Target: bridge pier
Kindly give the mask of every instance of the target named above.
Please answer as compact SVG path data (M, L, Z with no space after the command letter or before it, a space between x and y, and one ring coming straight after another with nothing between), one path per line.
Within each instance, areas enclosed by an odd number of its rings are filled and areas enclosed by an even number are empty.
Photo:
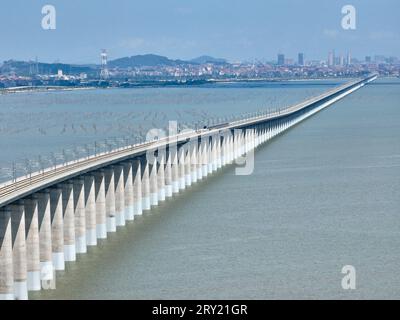
M171 163L172 185L172 189L173 193L179 193L180 182L179 175L179 167L178 152L175 146L171 151L171 149L170 147Z
M87 253L86 238L86 220L85 203L84 178L77 178L73 180L73 190L74 205L75 227L75 235L76 253Z
M191 143L190 146L190 167L191 179L191 183L193 184L197 183L198 177L198 161L197 157L198 159L197 153L198 155L198 143L197 139Z
M167 198L172 197L173 191L172 169L172 155L170 151L168 151L167 156L165 167L165 195Z
M62 191L62 199L64 223L64 257L65 261L76 261L75 236L75 222L74 218L73 187L72 183L67 182L61 185Z
M13 243L13 259L12 257L13 265L13 272L14 274L13 279L14 295L15 299L20 300L28 300L27 277L27 255L26 251L25 230L25 213L24 206L19 202L11 205L9 207L11 211L11 227Z
M38 200L38 212L39 230L40 252L41 278L41 280L52 280L53 278L52 246L51 223L50 200L50 193L47 189L45 191L34 194L33 198Z
M185 152L184 147L180 147L178 150L178 154L179 156L178 160L179 174L179 190L183 190L186 188L185 177Z
M165 176L165 159L164 154L159 154L157 158L158 166L155 163L156 168L158 168L157 175L157 183L158 197L158 201L165 201L166 197L166 193Z
M30 291L39 291L41 288L41 277L40 258L39 235L38 208L38 203L36 199L31 199L29 198L24 200L25 218L26 239L27 279L27 289Z
M157 171L157 162L158 161L154 160L154 163L149 165L150 175L150 202L151 206L157 206L158 204L158 190Z
M96 219L96 209L95 186L95 179L93 175L84 175L84 200L86 220L85 219L86 231L86 246L93 246L97 245L97 232L96 228L97 224Z
M124 181L124 186L125 214L125 220L128 221L133 221L134 219L134 201L133 180L133 170L132 163L133 162L129 161L123 163Z
M182 147L184 150L184 157L185 181L185 187L187 186L191 186L192 182L191 177L191 167L192 169L191 162L191 147L190 143L187 143L186 145Z
M11 211L9 207L5 207L0 209L0 271L0 300L14 300L14 280L13 259L13 255L11 221Z
M142 215L142 191L141 170L141 164L140 160L135 160L132 162L133 184L133 197L134 195L133 201L134 215Z
M150 184L149 169L149 165L146 159L144 159L141 164L142 172L142 180L141 178L142 184L142 206L143 210L150 210L151 206L150 197Z
M207 177L208 173L208 161L209 157L208 152L208 136L202 136L201 139L201 156L202 162L201 160L202 168L202 175L201 173L202 179Z
M115 190L114 169L111 167L106 167L104 170L105 189L106 205L106 225L108 233L116 232L116 211Z
M50 202L51 224L52 246L52 260L55 270L65 270L64 247L64 224L63 217L62 194L62 188L50 188Z
M95 190L95 197L96 219L96 235L97 239L107 239L106 211L106 207L105 176L104 170L98 170L93 173L95 181L94 180Z
M120 226L124 226L125 224L125 205L124 192L125 194L124 187L124 177L123 166L121 165L113 165L112 167L114 171L115 195L115 222L117 227Z

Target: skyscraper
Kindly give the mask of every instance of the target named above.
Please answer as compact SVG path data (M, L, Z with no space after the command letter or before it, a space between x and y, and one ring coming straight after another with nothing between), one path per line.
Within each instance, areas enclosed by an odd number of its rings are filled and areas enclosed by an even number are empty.
M334 52L332 51L330 51L328 55L328 66L333 66L334 64Z
M348 52L347 57L347 65L350 65L351 63L351 54L352 53Z
M298 65L303 66L304 64L304 55L303 53L299 53L298 56Z
M278 54L278 63L276 64L280 65L284 65L285 63L285 55L283 54Z

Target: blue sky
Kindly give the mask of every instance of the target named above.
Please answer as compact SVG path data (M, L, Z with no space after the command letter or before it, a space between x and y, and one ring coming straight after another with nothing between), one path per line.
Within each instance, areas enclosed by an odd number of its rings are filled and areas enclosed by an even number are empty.
M126 0L1 0L0 19L0 62L11 58L29 60L38 56L40 61L52 62L57 61L76 63L98 63L100 50L106 47L111 58L147 53L161 54L173 58L189 59L204 54L226 58L232 61L257 59L262 61L275 59L278 52L284 53L289 57L295 58L298 52L304 52L307 59L326 59L329 50L335 49L337 54L351 52L353 56L362 58L367 55L383 54L389 56L400 56L400 1L396 0L237 0L203 0L199 1L179 0L150 0L144 1ZM41 25L41 7L46 4L55 5L57 12L57 30L42 30ZM347 4L353 5L357 11L357 30L343 30L341 26L341 7Z

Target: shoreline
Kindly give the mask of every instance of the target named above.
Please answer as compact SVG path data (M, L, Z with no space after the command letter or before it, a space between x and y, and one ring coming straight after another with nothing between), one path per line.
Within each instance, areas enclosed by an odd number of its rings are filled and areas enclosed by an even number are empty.
M225 84L234 83L269 82L273 83L286 82L295 82L318 81L324 81L341 80L350 79L350 77L339 78L335 77L330 77L328 78L305 78L297 79L293 78L281 79L264 78L244 79L210 79L200 83L194 83L186 82L166 84L165 82L156 81L153 83L136 83L131 86L126 87L110 86L105 87L93 86L84 87L74 86L24 86L18 87L0 88L0 95L4 94L23 93L48 92L69 91L85 90L108 89L122 89L145 88L159 88L171 86L172 87L182 86L186 87L201 86L205 84ZM390 77L380 77L383 78L392 78Z

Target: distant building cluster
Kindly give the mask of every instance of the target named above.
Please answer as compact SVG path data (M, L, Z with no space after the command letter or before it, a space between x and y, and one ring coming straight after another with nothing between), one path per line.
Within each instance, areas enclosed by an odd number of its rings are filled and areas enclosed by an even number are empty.
M260 79L271 80L294 79L307 79L341 77L356 77L372 72L376 72L382 75L400 77L400 60L395 57L386 57L381 55L367 56L361 60L352 57L350 52L337 54L334 49L328 53L326 60L308 60L303 52L298 53L296 60L287 58L284 53L278 53L276 61L264 62L245 62L229 63L225 60L208 57L194 61L171 60L165 57L153 55L147 55L128 57L107 62L107 52L102 49L100 65L77 65L57 63L40 63L36 60L27 62L10 60L0 65L0 88L42 86L107 86L125 87L156 84L160 85L201 83L205 81L240 80L255 80Z

